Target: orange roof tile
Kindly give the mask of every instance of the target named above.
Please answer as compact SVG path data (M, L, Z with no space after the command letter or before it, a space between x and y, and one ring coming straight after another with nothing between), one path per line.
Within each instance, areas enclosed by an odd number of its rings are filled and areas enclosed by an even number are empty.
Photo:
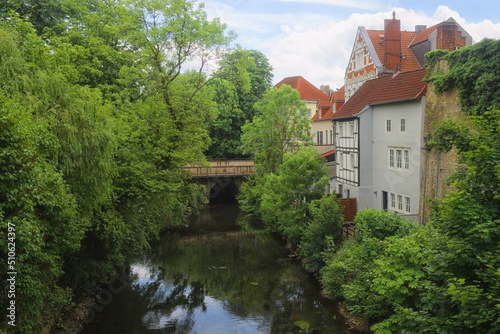
M356 115L363 110L366 106L375 104L393 102L408 100L419 100L426 91L426 84L423 80L427 70L419 70L410 72L403 72L393 76L385 76L375 79L366 81L346 103L333 115L332 119L338 119L351 117Z
M434 25L421 31L417 34L413 40L410 45L415 45L427 40L430 34L436 30L437 26L438 25Z
M329 100L328 96L305 79L299 75L294 77L289 77L285 78L275 85L278 89L282 84L286 84L299 91L302 100L316 101L325 100L323 99Z
M345 86L343 86L338 90L333 92L333 97L334 101L338 102L343 101L345 101Z

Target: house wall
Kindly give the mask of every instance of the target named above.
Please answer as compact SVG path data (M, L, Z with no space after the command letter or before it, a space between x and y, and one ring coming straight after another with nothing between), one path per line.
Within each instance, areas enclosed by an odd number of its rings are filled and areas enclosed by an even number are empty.
M359 137L360 135L359 143L360 149L359 156L360 177L359 175L360 184L358 202L358 210L362 210L366 208L373 208L373 202L372 196L373 192L373 164L375 155L374 153L372 140L373 134L373 107L370 107L361 113L359 124Z
M376 78L378 74L377 65L380 62L374 50L366 41L370 40L364 28L360 27L357 32L356 39L351 55L345 77L345 102L349 99L362 84L368 80Z
M316 110L317 105L317 101L313 101L305 100L307 109L308 109L308 113L307 114L309 119L310 119L315 115L317 108Z
M391 212L397 212L412 221L418 221L420 194L420 168L423 142L422 133L424 119L425 101L425 96L418 101L410 101L402 103L395 103L373 106L373 135L372 139L373 155L372 178L373 176L372 208L383 209L383 192L387 192L387 210ZM402 155L401 168L398 169L396 151L400 151ZM390 166L389 161L390 149L394 154L394 166ZM401 196L403 207L401 211L398 207L398 195ZM395 207L391 207L391 192L395 197ZM391 121L391 131L387 131L387 120ZM401 120L404 120L405 127L404 132L401 131ZM406 169L405 152L408 152L408 167ZM406 203L408 197L410 210L407 210Z
M334 149L333 140L333 123L328 119L320 120L312 122L312 129L313 141L317 149L320 154L330 151ZM318 143L318 132L322 132L322 143Z

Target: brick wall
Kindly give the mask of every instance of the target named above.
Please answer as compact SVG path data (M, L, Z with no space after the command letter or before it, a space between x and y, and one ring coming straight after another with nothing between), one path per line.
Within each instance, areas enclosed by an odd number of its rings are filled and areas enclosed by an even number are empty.
M456 47L464 47L466 44L466 40L458 30L456 25L451 23L445 23L437 27L439 28L437 30L436 44L436 48L439 49L452 51L456 49Z
M447 179L455 170L458 165L456 152L453 150L447 153L443 152L439 152L434 148L422 151L421 166L420 198L419 219L419 223L427 223L429 215L429 207L428 202L424 202L424 192L427 199L436 197L441 198L451 189L446 183ZM434 93L434 84L428 84L426 98L423 136L425 141L434 130L434 123L438 123L449 118L464 118L466 117L462 110L458 95L458 91L455 87L443 93ZM447 71L446 63L442 62L440 64L443 71Z

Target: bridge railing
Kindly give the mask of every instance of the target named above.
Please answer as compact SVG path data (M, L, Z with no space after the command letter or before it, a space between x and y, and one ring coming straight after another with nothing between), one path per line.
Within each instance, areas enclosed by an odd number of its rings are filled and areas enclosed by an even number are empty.
M210 167L198 165L191 164L185 167L185 169L190 171L193 178L200 177L206 177L229 176L243 176L250 175L255 173L255 166L253 161L243 160L230 160L226 161L209 161Z

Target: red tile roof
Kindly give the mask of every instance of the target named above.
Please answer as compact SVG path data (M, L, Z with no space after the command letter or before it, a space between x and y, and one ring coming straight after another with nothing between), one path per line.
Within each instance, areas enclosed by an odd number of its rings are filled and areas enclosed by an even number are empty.
M338 90L333 92L333 98L335 102L338 102L345 101L345 86L343 86Z
M274 86L278 88L283 84L286 84L299 91L302 100L316 101L325 100L329 101L329 96L327 95L310 83L307 80L300 76L293 77L288 77L282 80ZM325 105L323 101L321 105Z
M324 158L335 153L335 150L331 150L331 151L326 152L320 155L321 158Z
M429 35L436 30L438 25L434 25L421 31L417 34L413 40L410 45L415 45L427 40L428 40Z
M404 54L406 58L401 60L401 67L403 72L407 72L416 70L421 69L417 61L409 47L416 34L415 32L407 31L401 31L401 50ZM384 36L384 30L367 30L368 35L379 58L383 64L385 57L385 52L384 43L380 43L385 39L379 36Z
M317 113L311 118L311 121L318 121L329 120L333 115L333 109L330 103L330 106L328 107L322 107L322 115L320 119L319 116L319 112L315 112Z
M385 76L375 79L366 81L356 92L332 117L333 119L348 118L356 115L369 105L409 100L419 100L426 91L426 84L423 80L427 70L419 70L410 72L403 72L393 76Z

